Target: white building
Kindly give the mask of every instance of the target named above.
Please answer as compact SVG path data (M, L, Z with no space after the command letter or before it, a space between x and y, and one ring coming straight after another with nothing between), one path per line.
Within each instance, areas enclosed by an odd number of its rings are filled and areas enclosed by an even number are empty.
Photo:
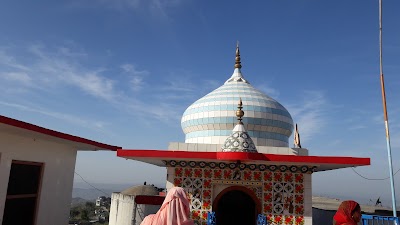
M141 185L139 186L134 186L123 191L119 193L113 193L111 197L111 204L109 220L109 225L138 225L141 223L145 216L156 213L160 207L161 204L152 205L148 204L135 204L135 198L138 196L155 196L159 195L158 189L153 186L149 185ZM162 200L163 197L159 198Z
M111 150L116 151L119 147L101 143L75 136L51 130L31 124L6 117L0 115L0 224L7 225L63 225L68 223L76 158L78 150Z

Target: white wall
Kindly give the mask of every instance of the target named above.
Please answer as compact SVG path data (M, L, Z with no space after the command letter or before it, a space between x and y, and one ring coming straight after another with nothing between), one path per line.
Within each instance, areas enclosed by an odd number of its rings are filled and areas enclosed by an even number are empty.
M167 192L172 188L174 187L175 172L175 168L173 167L167 167L167 175L166 188Z
M310 225L314 224L312 222L312 174L304 174L304 215L304 219L305 225Z
M71 146L38 138L31 138L27 135L22 134L23 136L0 132L0 223L1 225L3 216L9 176L12 160L28 161L44 163L44 167L38 209L37 207L37 225L46 225L57 224L61 225L68 224L68 220L71 200L75 163L77 151Z
M148 205L138 204L136 210L136 222L137 223L133 224L134 210L134 200L135 196L131 195L125 195L118 193L113 193L111 197L111 204L109 220L109 225L138 225L142 222L141 213L143 216L143 220L145 216L151 214L155 214L160 209L160 205Z
M125 195L118 193L113 193L111 197L111 203L109 219L109 225L131 225L132 223L133 218L134 200L134 196ZM136 214L136 218L140 217Z

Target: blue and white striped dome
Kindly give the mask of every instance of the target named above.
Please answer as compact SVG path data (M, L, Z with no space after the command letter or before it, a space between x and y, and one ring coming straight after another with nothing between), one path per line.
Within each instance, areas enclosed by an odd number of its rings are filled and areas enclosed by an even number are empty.
M236 63L233 75L220 87L195 102L186 109L181 120L182 128L186 136L185 141L187 143L223 144L232 131L236 124L237 119L235 115L239 98L243 100L243 110L245 114L243 118L243 123L248 133L253 140L256 146L265 146L288 147L288 139L291 135L293 130L293 121L291 116L287 110L278 102L252 86L243 76L241 70L239 50L237 46L236 57Z

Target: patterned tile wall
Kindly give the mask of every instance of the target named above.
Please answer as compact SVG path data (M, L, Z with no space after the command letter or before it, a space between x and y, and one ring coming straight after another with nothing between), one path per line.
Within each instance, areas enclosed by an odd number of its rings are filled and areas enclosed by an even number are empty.
M173 184L184 188L188 194L189 199L191 203L191 217L195 220L196 224L206 224L207 213L212 210L212 203L213 185L217 184L240 185L252 190L261 203L262 213L267 216L269 223L281 224L300 225L304 225L304 174L313 172L314 168L306 166L264 165L237 163L206 162L168 161L167 166L174 168L174 177Z

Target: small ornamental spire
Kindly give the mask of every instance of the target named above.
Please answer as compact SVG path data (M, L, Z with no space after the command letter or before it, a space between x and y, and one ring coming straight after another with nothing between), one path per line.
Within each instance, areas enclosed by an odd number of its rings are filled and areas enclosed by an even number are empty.
M242 66L241 67L240 54L239 45L239 41L237 41L236 52L235 63L234 68L239 68L239 70Z
M238 124L243 124L242 122L242 118L244 115L244 111L242 111L242 102L241 97L238 105L238 110L236 111L236 115L238 118L238 122L239 120Z
M302 148L301 146L300 139L300 135L298 129L297 122L295 126L294 142L294 147L297 148Z
M235 113L238 118L238 122L235 126L232 131L232 133L225 141L221 149L222 152L244 152L257 153L257 150L255 145L249 134L247 133L244 125L242 122L242 118L244 115L244 113L242 109L242 100L241 97L238 105L238 109Z

